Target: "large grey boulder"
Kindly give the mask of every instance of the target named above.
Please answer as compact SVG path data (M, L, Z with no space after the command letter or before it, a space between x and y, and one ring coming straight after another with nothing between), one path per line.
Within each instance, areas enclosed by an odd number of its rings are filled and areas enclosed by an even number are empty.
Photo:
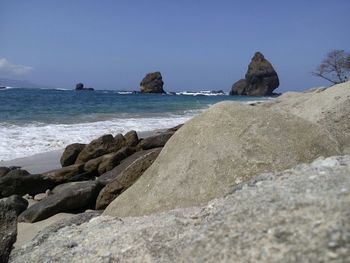
M162 76L160 72L154 72L152 73L148 73L143 79L140 84L140 91L143 93L165 93L163 89L163 85L164 83L162 79Z
M313 164L300 165L293 169L278 173L267 173L232 188L226 197L212 200L204 206L179 209L143 217L118 218L103 216L95 218L84 224L67 226L43 239L36 238L11 254L10 262L151 262L250 262L273 263L287 262L291 263L310 262L333 262L337 263L350 262L350 156L317 159Z
M259 52L256 52L252 59L245 76L245 79L241 79L234 84L233 85L229 95L237 95L260 96L265 96L272 95L274 90L279 86L279 79L277 74L270 62L266 60L263 54Z
M100 184L96 181L88 181L86 182L79 182L67 183L66 187L60 186L62 190L56 190L54 194L50 195L39 202L33 205L19 215L18 221L22 222L34 222L42 220L61 212L66 212L73 211L79 209L83 209L94 206L97 196L101 188Z
M53 188L56 184L54 180L41 174L30 174L24 170L17 169L9 172L4 176L0 178L0 197L7 197L11 195L23 195L28 194L33 195L44 192L48 189Z
M115 138L110 134L106 135L104 135L99 138L94 140L87 145L86 146L79 154L75 162L77 164L83 163L87 162L87 161L109 153L116 152L120 149L125 145L125 139L121 136L116 136Z
M103 214L117 216L138 216L180 207L185 207L202 204L216 197L223 196L229 188L262 172L284 170L302 162L308 162L320 156L329 156L341 153L330 136L315 124L288 113L282 113L269 109L260 108L233 102L220 102L189 121L171 137L156 160L137 182L124 192L107 207Z
M151 150L137 159L132 163L123 171L112 181L105 186L100 192L97 198L96 203L96 209L103 209L107 207L110 203L124 191L130 187L149 167L155 160L159 154L162 148L157 148Z
M86 146L86 144L76 143L72 144L71 144L66 147L60 159L60 162L62 166L63 167L67 166L72 165L74 164L79 154Z
M327 89L321 88L309 90L303 93L291 92L286 93L274 100L268 103L264 103L258 106L265 108L269 108L275 111L283 112L287 112L317 124L323 129L328 132L344 154L350 154L350 82L346 82L341 84L335 85Z

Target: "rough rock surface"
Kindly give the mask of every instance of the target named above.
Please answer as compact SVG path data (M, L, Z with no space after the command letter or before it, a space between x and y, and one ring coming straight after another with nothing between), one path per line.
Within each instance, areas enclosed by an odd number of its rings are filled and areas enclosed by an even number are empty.
M43 174L44 177L49 178L55 182L57 184L64 183L70 180L71 180L71 178L80 174L84 172L84 164L75 164L70 166L62 167L62 168L47 172ZM45 190L48 189L47 187Z
M116 178L131 164L136 160L146 154L154 150L155 149L152 149L148 150L144 150L138 151L121 161L121 163L117 166L111 170L105 173L98 177L98 179L97 179L101 184L106 185L110 182Z
M17 216L15 208L8 202L8 198L0 200L0 263L6 263L7 261L13 246L16 240L17 230Z
M212 200L205 206L174 210L142 217L117 218L100 216L78 226L72 225L61 229L43 239L37 238L11 253L10 262L156 262L262 262L266 263L289 262L333 262L337 263L350 262L350 156L319 159L310 164L304 164L283 172L262 174L232 189L226 197Z
M30 174L24 170L17 169L9 172L4 176L0 178L0 197L7 197L14 194L23 195L28 194L33 195L44 192L48 189L54 188L55 183L53 180L40 174Z
M0 177L4 176L9 172L11 171L10 168L6 167L0 167Z
M50 195L41 201L33 205L19 215L19 222L34 222L42 220L47 218L58 213L63 212L73 211L79 209L83 209L94 205L98 194L101 188L100 184L96 181L89 181L85 182L81 182L67 183L67 187L62 189L54 194Z
M245 78L238 81L233 85L231 90L230 95L237 95L260 96L265 96L272 95L274 90L279 86L279 79L277 74L270 62L264 58L263 54L259 52L256 52L249 65Z
M162 79L162 76L160 72L154 72L152 73L148 73L141 82L140 85L140 89L142 93L165 93L163 89L163 85L164 83Z
M111 170L119 164L120 164L121 161L131 155L135 152L135 148L131 147L124 147L115 153L111 154L110 158L106 158L102 160L98 167L98 174L101 175Z
M105 215L122 216L135 216L182 207L197 205L221 196L232 186L249 179L259 173L286 169L303 162L308 162L320 156L330 156L339 154L337 147L327 134L315 124L287 113L280 113L270 109L259 108L233 102L220 102L189 121L171 137L156 160L137 182L124 192L105 209Z
M96 203L96 209L103 209L107 207L113 200L129 187L145 172L158 156L162 148L156 148L138 158L132 163L112 181L105 186L100 192L97 198Z
M171 137L174 133L173 131L169 131L167 132L161 133L156 135L145 138L140 141L139 146L141 149L145 150L154 148L163 147Z
M76 143L72 144L71 144L66 147L60 159L60 164L61 162L62 167L68 166L74 164L80 152L85 148L86 144Z
M350 81L336 85L326 89L324 88L314 89L303 93L291 92L286 93L269 103L264 103L259 106L269 108L273 110L281 112L282 111L290 113L307 120L316 123L321 126L324 130L328 131L339 146L341 151L346 154L350 154Z
M136 146L138 144L139 140L138 136L136 131L132 130L128 132L124 135L125 141L125 145L128 146Z
M15 211L16 215L18 215L28 208L28 204L29 204L27 200L22 197L18 195L11 195L11 196L6 198L0 199L1 201L6 203Z
M77 158L75 163L80 164L78 163L83 163L87 162L87 161L109 153L116 152L124 146L125 142L124 138L118 137L115 138L110 134L106 135L104 135L99 138L94 140L87 145L86 146L79 154Z

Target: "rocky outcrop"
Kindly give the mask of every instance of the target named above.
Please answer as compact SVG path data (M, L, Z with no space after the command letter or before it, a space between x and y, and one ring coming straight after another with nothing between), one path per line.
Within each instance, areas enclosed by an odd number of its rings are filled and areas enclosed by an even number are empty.
M60 190L53 190L54 194L50 195L39 202L33 205L19 215L18 221L22 222L34 222L42 220L47 218L58 213L63 212L73 211L79 209L84 209L90 207L94 207L95 202L98 194L101 188L100 184L96 181L89 181L85 182L80 182L68 183L65 185L60 185Z
M7 197L16 194L21 196L27 194L33 195L44 192L48 189L53 188L56 184L54 180L41 174L30 174L24 170L17 169L9 172L4 176L0 178L0 197Z
M94 89L92 88L85 88L83 83L77 83L75 89L75 90L80 91L94 91Z
M156 148L148 152L137 159L132 163L116 177L101 190L96 201L96 209L103 209L107 207L112 201L124 191L128 188L145 172L158 156L162 148Z
M327 133L321 129L317 125L288 113L279 112L271 109L265 109L233 102L222 102L216 104L206 111L190 120L174 134L166 144L157 159L135 184L125 191L107 207L104 213L108 215L119 216L138 216L180 207L198 205L225 194L230 187L251 178L257 174L263 172L287 169L300 163L310 161L320 156L330 156L340 153L337 146Z
M237 95L260 96L268 96L273 95L273 91L279 86L279 79L277 74L270 62L264 58L263 54L259 52L256 52L249 65L245 78L238 81L233 85L229 95Z
M72 144L71 144L66 147L61 157L60 162L62 166L63 167L68 166L74 164L80 152L85 148L86 144L76 143Z
M122 148L125 144L125 140L123 136L116 136L115 138L110 134L106 135L104 135L99 138L95 140L94 140L84 147L84 148L79 154L75 162L76 164L83 163L84 163L90 160L101 156L109 153L116 152Z
M73 262L243 262L257 262L266 263L289 262L350 262L350 223L349 219L350 195L350 156L317 159L312 164L304 164L283 172L262 174L253 179L232 188L226 197L212 200L206 206L174 210L149 216L120 218L100 216L80 226L74 225L62 228L53 235L49 235L45 238L38 237L11 254L10 262L55 262L65 258Z
M142 93L165 93L163 89L163 85L164 83L162 79L162 76L160 72L154 72L152 73L148 73L143 79L140 84L140 89Z

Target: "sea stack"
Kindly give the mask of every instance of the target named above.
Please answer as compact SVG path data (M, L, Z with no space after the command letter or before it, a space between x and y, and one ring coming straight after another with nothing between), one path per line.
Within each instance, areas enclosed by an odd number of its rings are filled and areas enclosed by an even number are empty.
M164 82L163 82L161 73L157 71L158 72L149 73L144 77L140 84L140 89L141 93L165 93L165 91L163 89Z
M75 90L80 91L84 91L82 90L86 91L85 90L89 91L93 91L95 89L91 88L85 88L83 83L77 83L75 87Z
M273 67L269 61L265 59L263 54L259 52L256 52L249 65L245 78L240 80L233 84L232 89L231 87L230 95L236 95L259 96L269 96L273 95L273 91L279 86L279 79L277 74Z

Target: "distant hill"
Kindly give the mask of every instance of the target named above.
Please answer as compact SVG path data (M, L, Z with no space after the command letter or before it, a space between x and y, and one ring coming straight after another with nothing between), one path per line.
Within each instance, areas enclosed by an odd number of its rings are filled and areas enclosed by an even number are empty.
M0 86L13 87L30 88L53 88L51 87L50 87L43 85L36 84L25 80L16 80L12 79L0 78Z

